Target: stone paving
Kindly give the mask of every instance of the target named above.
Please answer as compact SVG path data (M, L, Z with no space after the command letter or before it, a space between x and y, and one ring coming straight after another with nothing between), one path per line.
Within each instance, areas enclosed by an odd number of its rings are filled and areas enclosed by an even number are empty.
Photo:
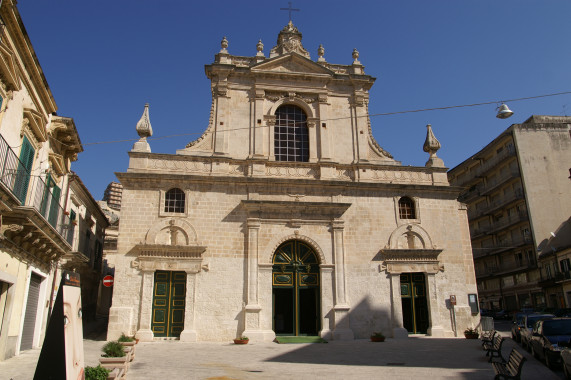
M126 380L187 379L359 379L367 378L382 379L410 379L417 378L434 380L439 379L493 379L494 373L478 340L468 340L461 338L443 339L427 337L411 337L407 339L388 339L383 343L372 343L367 340L335 341L325 344L297 344L251 343L247 345L236 345L229 343L185 343L177 341L160 341L149 343L138 343L135 357L127 374ZM31 350L0 363L0 380L31 380L40 350ZM542 379L547 380L561 378L525 352L528 361L524 364L522 380ZM84 345L86 365L96 366L101 347L106 342L86 339ZM507 358L514 342L509 338L504 344L503 355Z

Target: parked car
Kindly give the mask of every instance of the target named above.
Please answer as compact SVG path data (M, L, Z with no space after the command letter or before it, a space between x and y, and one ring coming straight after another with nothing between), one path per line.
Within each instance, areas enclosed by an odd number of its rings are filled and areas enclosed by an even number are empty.
M532 330L536 322L546 319L550 319L556 317L552 314L539 314L533 313L525 316L524 319L524 327L520 331L520 342L522 346L529 351L532 348L528 345L531 339Z
M516 312L518 313L514 313L512 321L513 322L511 330L511 336L514 341L519 342L521 341L521 331L525 326L525 317L527 314L523 312Z
M564 348L561 352L561 356L563 369L565 376L567 379L571 379L571 349L569 348Z
M504 310L498 310L494 312L493 318L496 319L507 320L511 319L511 317L510 313Z
M548 367L552 368L561 362L561 352L564 348L569 346L569 342L571 338L571 318L553 318L544 320L538 321L533 328L529 344L531 348L532 355L537 358L543 359Z

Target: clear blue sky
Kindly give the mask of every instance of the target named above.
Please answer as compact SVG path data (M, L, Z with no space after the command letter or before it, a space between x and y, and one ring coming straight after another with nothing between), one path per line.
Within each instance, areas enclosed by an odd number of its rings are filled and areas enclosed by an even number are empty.
M150 115L155 137L184 133L188 136L150 140L152 152L174 153L199 136L207 126L211 102L210 83L204 73L204 65L212 63L223 36L227 36L231 55L255 56L257 40L261 38L267 55L276 42L278 32L288 21L288 13L279 9L288 6L287 1L261 0L250 1L128 0L18 0L18 7L59 109L57 114L74 118L85 150L72 166L97 200L102 198L106 184L117 179L113 173L127 171L129 151L135 141L94 145L90 143L138 138L135 128L146 102L150 102ZM303 44L315 61L319 44L323 44L327 62L350 65L352 49L357 48L367 74L378 78L370 93L370 114L493 101L571 91L571 0L489 0L341 1L293 0L293 7L302 11L293 13L293 22L303 34ZM423 166L428 157L422 148L426 133L426 124L430 123L442 146L438 154L450 169L479 150L513 123L521 123L532 114L571 115L571 94L556 97L508 103L515 115L505 120L495 119L495 105L371 118L375 138L380 145L404 165Z

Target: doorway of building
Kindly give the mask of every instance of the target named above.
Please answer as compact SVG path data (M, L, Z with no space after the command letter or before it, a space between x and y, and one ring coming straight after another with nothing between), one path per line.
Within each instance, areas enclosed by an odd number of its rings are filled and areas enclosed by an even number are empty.
M26 308L24 317L24 321L20 346L21 351L27 350L33 347L38 308L40 289L42 281L42 277L32 272L30 279L27 302L26 303Z
M425 276L423 273L404 273L400 275L401 291L401 297L403 316L403 326L409 333L416 334L426 334L429 323L427 303Z
M272 277L273 291L273 328L276 335L312 336L316 336L321 329L320 316L319 260L314 250L301 241L293 240L284 243L274 252Z
M152 320L151 329L156 337L180 337L180 334L184 328L185 304L186 290L186 272L164 271L156 271L154 277L153 301L152 306Z

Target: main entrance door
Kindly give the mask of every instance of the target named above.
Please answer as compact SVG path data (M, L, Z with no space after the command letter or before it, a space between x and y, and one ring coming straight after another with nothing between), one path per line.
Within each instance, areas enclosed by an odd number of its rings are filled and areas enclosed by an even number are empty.
M154 278L154 285L151 329L156 337L179 337L184 327L185 304L186 288L186 272L162 271L156 271Z
M321 328L320 319L319 262L316 254L311 247L300 241L294 240L282 244L276 251L273 258L273 328L276 335L316 335Z
M409 333L418 334L426 334L429 324L426 294L425 275L422 273L405 273L400 275L402 308L403 314L403 326L407 329Z

